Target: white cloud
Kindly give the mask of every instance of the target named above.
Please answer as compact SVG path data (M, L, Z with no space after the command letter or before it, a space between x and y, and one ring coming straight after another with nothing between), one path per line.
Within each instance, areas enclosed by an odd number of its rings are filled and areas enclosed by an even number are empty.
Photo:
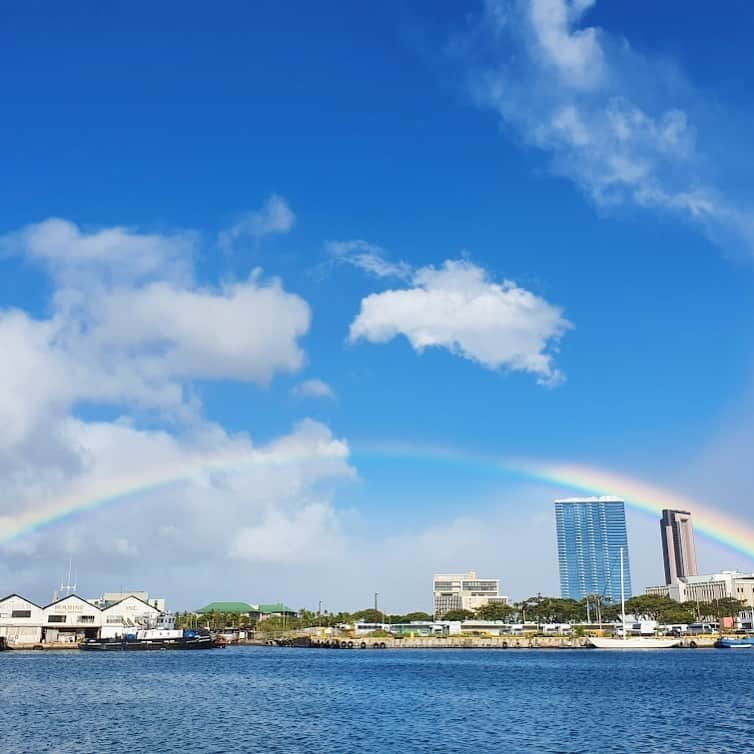
M306 359L299 342L309 329L311 314L308 304L298 296L286 292L278 279L265 280L257 269L247 280L226 285L221 288L200 287L193 283L194 234L144 235L114 227L83 233L71 222L52 219L0 237L0 247L41 264L51 275L55 284L46 319L35 319L19 310L0 310L0 351L11 368L0 370L0 419L5 427L0 440L0 457L30 443L37 447L42 426L64 417L82 403L158 410L178 419L193 415L198 408L190 390L192 379L232 379L267 384L279 372L296 372Z
M89 305L89 340L102 350L121 352L151 375L170 377L214 379L227 378L267 383L276 372L299 370L305 356L297 341L309 330L310 310L305 301L296 295L285 292L277 279L263 283L258 269L246 282L225 286L222 290L177 288L166 283L154 283L139 289L115 289Z
M235 224L220 233L218 237L218 244L225 252L230 252L238 242L246 238L258 241L269 235L279 233L288 233L295 222L295 215L285 200L277 194L272 194L261 209L250 211L242 215Z
M376 343L386 343L402 333L418 353L428 347L440 347L491 369L505 368L535 374L541 383L554 384L563 378L554 364L550 351L570 326L559 308L510 281L498 283L491 280L484 270L467 261L446 261L441 268L427 267L414 271L412 288L375 293L362 300L360 312L350 327L349 341L354 342L363 339Z
M531 0L531 19L534 35L545 60L554 66L560 76L570 85L581 88L590 88L599 82L603 74L603 52L598 40L598 32L595 28L579 29L573 28L585 11L594 4L594 0Z
M299 398L321 398L334 399L336 396L332 388L325 382L316 378L312 378L304 381L294 386L291 390L291 396Z
M584 12L595 3L591 0L489 0L475 33L455 49L461 49L470 67L470 89L479 106L496 110L509 133L550 155L553 172L573 180L600 208L631 206L669 212L700 227L713 242L754 249L754 229L750 197L737 196L720 185L715 173L725 173L725 165L719 165L699 146L700 136L690 117L710 108L676 68L665 61L655 60L632 49L628 42L597 28L583 25Z
M84 232L73 222L58 218L51 218L42 222L28 225L15 232L0 237L0 251L24 255L48 268L61 285L71 284L79 286L101 280L106 284L134 283L151 278L186 280L190 278L197 249L198 235L189 231L168 234L145 234L119 227L112 227Z
M81 460L77 471L62 479L45 468L37 469L40 483L33 495L25 487L4 485L3 516L0 520L0 537L28 510L62 498L85 501L112 498L102 509L95 507L71 526L44 530L23 539L27 561L11 568L20 578L31 560L45 562L49 571L70 551L93 592L97 572L104 570L103 578L109 578L113 569L120 570L119 580L149 572L150 578L168 582L154 570L167 561L176 573L197 568L210 568L216 580L219 569L237 569L237 562L272 564L312 563L335 554L343 541L339 516L333 504L334 487L355 478L346 442L334 437L326 426L310 420L301 421L291 432L262 445L255 445L245 434L231 436L215 424L199 423L180 435L134 427L128 421L90 422L69 418L61 424L66 443ZM0 551L13 551L13 543L0 546ZM135 553L149 558L133 561ZM126 493L130 490L137 492L131 499ZM179 580L170 585L179 591Z
M0 369L0 471L4 489L0 505L0 540L54 500L115 500L66 523L0 545L13 565L3 576L18 591L55 577L69 553L74 557L82 588L93 595L116 584L150 582L150 588L180 594L185 573L192 572L191 589L215 590L220 571L244 574L252 567L280 568L332 558L344 542L339 512L333 503L336 487L355 477L346 442L334 437L327 426L305 419L290 432L257 445L245 433L233 435L207 420L191 385L194 380L236 380L266 384L276 373L297 371L306 359L299 340L308 331L311 315L308 303L256 269L248 279L216 287L194 283L193 266L199 236L190 232L165 236L115 228L82 231L70 221L54 219L0 237L0 252L22 255L49 273L53 286L45 318L35 318L23 310L0 310L0 350L5 368ZM76 416L82 406L116 412L118 418L108 421ZM162 565L167 561L182 576L172 580ZM243 576L244 598L251 599L248 577Z
M382 248L361 240L327 242L326 247L327 251L333 259L339 262L348 264L363 270L376 277L380 278L393 277L405 280L411 279L412 267L404 261L391 262Z
M340 531L339 523L332 506L321 503L310 503L289 515L276 511L270 512L263 522L256 526L243 528L235 535L230 547L230 557L239 560L279 564L286 563L311 564L325 559L332 560L342 557L346 548L346 539Z

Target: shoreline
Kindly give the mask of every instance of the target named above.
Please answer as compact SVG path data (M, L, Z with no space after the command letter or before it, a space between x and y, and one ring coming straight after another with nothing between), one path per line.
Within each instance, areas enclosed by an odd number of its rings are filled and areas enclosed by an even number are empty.
M588 643L588 639L584 637L570 639L561 637L509 637L491 638L473 637L431 638L348 637L328 638L314 638L297 636L288 638L243 640L230 643L229 646L279 647L326 650L379 650L434 649L505 650L572 650L593 649ZM66 643L31 643L7 645L6 651L12 652L21 651L65 652L80 651L78 644ZM713 648L717 637L702 636L698 637L683 637L678 648Z

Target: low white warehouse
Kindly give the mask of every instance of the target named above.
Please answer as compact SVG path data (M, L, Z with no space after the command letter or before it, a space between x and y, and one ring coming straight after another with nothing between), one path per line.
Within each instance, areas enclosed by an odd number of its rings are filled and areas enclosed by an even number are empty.
M76 595L69 595L43 607L17 594L12 594L0 600L0 637L4 637L9 644L27 644L53 642L64 642L77 643L87 638L108 638L130 633L138 626L145 623L156 624L164 613L136 596L130 595L102 609Z

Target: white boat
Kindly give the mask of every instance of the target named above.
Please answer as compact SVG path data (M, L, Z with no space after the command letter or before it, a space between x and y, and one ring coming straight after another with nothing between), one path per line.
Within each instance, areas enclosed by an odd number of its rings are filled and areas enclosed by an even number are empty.
M613 638L603 637L590 637L589 642L593 647L601 649L661 649L674 647L679 645L680 641L678 638L674 638L630 637Z
M625 618L625 607L623 561L623 547L620 551L621 585L621 606L622 634L621 638L607 637L590 637L588 641L592 647L600 649L617 649L621 650L642 649L662 649L674 647L681 643L679 638L628 637L626 633Z

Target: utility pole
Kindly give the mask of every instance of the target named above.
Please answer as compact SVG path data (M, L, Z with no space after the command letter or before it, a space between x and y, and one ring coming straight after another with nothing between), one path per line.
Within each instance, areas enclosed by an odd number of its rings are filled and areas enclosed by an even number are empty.
M378 611L378 594L376 591L374 594L374 610L377 611Z

